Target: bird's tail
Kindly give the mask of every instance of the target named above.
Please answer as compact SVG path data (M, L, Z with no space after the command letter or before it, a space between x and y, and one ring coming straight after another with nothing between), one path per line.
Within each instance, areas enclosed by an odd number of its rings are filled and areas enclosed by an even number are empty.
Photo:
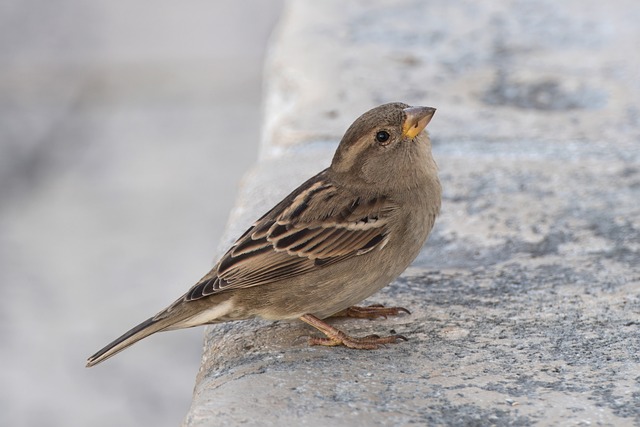
M111 357L142 339L157 332L179 329L217 322L226 315L231 306L230 304L222 304L229 298L229 294L218 294L191 301L186 300L184 296L180 298L167 308L159 313L136 326L109 344L87 359L86 367L91 367Z
M144 321L110 343L87 359L86 367L91 367L111 357L140 340L154 333L162 330L169 326L166 321L162 321L167 319L157 320L154 316Z

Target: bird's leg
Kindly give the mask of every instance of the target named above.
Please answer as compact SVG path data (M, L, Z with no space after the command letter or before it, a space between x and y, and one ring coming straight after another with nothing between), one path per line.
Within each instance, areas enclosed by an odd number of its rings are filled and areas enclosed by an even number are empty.
M385 307L379 303L365 307L359 306L353 306L334 314L329 317L344 317L359 318L374 319L380 317L387 318L387 316L397 316L401 311L411 315L410 311L402 307Z
M309 337L309 345L315 345L334 346L343 345L349 348L358 349L375 349L384 344L396 343L399 339L407 341L407 338L401 335L394 335L383 337L376 335L370 335L363 337L352 337L338 329L330 325L318 318L310 314L306 314L299 318L306 323L312 326L325 334L327 338Z

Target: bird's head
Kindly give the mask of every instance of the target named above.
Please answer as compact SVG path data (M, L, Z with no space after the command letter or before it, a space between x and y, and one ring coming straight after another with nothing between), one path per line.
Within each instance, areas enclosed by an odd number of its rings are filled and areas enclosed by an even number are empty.
M423 169L436 168L431 153L430 139L424 129L430 121L436 110L430 107L412 107L403 103L388 103L369 110L358 118L348 129L343 137L335 154L330 169L335 175L355 184L374 186L381 188L389 186L401 187L414 186L416 179L420 179Z

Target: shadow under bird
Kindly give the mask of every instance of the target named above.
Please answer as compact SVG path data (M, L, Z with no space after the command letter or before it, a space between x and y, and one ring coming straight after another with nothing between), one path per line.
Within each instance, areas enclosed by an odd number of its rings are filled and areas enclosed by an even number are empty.
M403 272L419 253L433 226L441 205L441 188L428 134L424 130L435 112L434 108L409 106L402 103L390 103L376 107L360 116L346 131L328 168L306 181L258 220L245 232L206 275L173 304L114 340L87 360L88 367L98 364L138 341L156 332L258 317L270 320L300 319L323 333L324 337L310 337L310 345L342 346L357 349L371 349L406 338L400 335L352 337L323 321L332 316L371 318L397 314L407 310L400 307L354 306L388 284Z

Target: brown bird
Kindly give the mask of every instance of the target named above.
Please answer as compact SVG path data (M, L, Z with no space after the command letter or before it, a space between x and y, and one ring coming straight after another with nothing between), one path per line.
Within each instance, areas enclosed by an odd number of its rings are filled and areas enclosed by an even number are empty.
M328 168L306 181L258 220L244 233L209 272L184 295L167 308L129 331L87 359L87 367L98 364L138 341L156 332L258 317L270 320L299 319L320 330L326 337L313 337L308 341L313 345L342 345L357 349L370 349L405 338L400 335L352 337L321 320L336 315L373 318L408 311L399 307L351 307L390 283L415 259L430 233L441 206L441 188L429 138L425 130L436 109L427 107L411 107L402 103L388 103L362 114L346 131Z

